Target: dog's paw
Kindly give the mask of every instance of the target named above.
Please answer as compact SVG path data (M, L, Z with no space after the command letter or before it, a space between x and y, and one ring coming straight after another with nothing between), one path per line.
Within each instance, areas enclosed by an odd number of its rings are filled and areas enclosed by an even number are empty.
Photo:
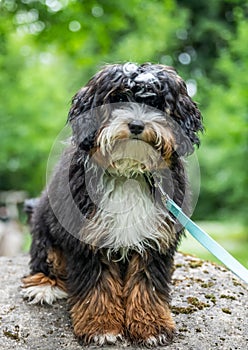
M47 304L52 305L56 300L60 299L64 299L68 297L67 293L57 286L45 285L37 285L35 286L30 286L22 289L21 293L23 297L23 298L28 300L30 304Z
M146 347L151 347L164 346L170 344L172 340L172 335L164 334L165 333L155 336L151 336L145 340L144 345L148 346Z
M106 345L114 345L119 342L122 342L123 340L123 336L120 334L115 335L110 333L106 333L108 334L102 334L94 335L92 339L92 342L97 345L101 346Z

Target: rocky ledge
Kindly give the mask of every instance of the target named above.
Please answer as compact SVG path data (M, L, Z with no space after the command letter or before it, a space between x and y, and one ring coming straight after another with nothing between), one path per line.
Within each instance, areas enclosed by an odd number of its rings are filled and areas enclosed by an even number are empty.
M177 328L177 333L172 344L163 348L167 350L231 350L238 349L243 350L248 349L248 288L223 267L189 256L178 253L176 257L176 268L173 276L172 297L172 310ZM82 350L83 347L79 345L73 335L66 302L62 301L52 306L37 306L27 304L20 295L20 278L28 272L28 256L19 256L14 258L0 257L0 349L11 350L64 350ZM103 349L120 349L121 347L110 346ZM128 349L133 349L129 345ZM94 347L86 347L90 349Z

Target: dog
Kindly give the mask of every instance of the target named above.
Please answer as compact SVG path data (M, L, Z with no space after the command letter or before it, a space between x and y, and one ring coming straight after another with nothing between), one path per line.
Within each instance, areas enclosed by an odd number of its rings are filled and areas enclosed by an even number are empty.
M176 329L170 311L170 284L173 271L173 258L183 233L183 229L174 217L165 208L162 197L156 185L158 180L165 192L181 207L187 212L190 199L183 159L194 151L195 146L199 146L199 132L203 131L202 116L196 104L187 93L186 84L172 67L152 63L137 64L129 62L122 64L106 65L74 96L67 120L72 129L72 137L61 158L52 178L35 207L32 216L31 274L23 278L23 294L31 303L52 304L56 299L68 298L74 333L82 344L93 343L97 345L114 344L125 341L146 346L165 345L172 341Z

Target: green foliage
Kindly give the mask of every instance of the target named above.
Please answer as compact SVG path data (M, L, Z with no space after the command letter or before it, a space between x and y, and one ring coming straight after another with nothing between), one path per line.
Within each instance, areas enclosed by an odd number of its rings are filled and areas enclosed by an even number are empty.
M204 181L200 205L201 211L201 217L204 218L204 211L213 212L212 216L221 215L227 215L228 212L233 213L240 218L242 216L247 219L247 211L248 194L246 190L248 183L248 167L247 163L248 155L248 149L247 145L248 135L248 92L247 39L246 35L248 28L248 24L246 20L241 18L237 26L237 30L230 40L228 49L220 50L220 56L216 59L214 70L217 71L219 76L225 77L213 83L204 79L203 83L209 87L208 98L204 112L207 126L207 136L203 141L202 149L199 152L200 162L202 165L202 181ZM205 201L204 197L211 200Z
M63 58L52 53L48 54L37 51L28 45L27 41L22 42L21 40L13 35L6 35L5 55L2 61L2 72L0 80L0 88L1 92L0 101L0 114L1 122L0 137L1 143L0 166L0 181L2 190L13 189L24 189L33 194L44 185L46 163L49 150L56 135L65 124L66 116L70 100L68 97L67 84L69 77L66 72L66 67L62 64ZM20 51L25 49L29 51L30 53L28 58L20 55ZM62 69L57 72L58 76L55 80L53 78L56 73L58 64Z
M1 124L0 135L1 148L0 159L0 189L25 189L32 195L38 194L44 185L47 160L52 143L65 124L71 97L102 64L129 60L138 62L151 61L175 66L181 75L199 89L194 97L199 103L204 117L206 132L202 139L202 146L198 152L201 166L202 190L195 217L200 218L217 218L231 214L247 217L242 209L247 203L247 165L247 100L248 96L247 6L245 0L198 1L194 0L128 0L124 1L106 0L90 0L86 1L66 0L47 1L43 0L0 0L0 120Z

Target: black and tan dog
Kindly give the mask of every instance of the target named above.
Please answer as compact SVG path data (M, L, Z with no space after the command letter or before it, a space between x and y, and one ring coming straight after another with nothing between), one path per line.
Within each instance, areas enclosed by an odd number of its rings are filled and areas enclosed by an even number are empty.
M73 131L71 143L64 152L51 181L42 195L32 217L31 274L23 279L23 294L32 303L52 303L57 299L68 297L75 335L84 343L114 344L125 339L132 342L152 346L167 344L172 338L175 326L171 316L169 291L173 264L173 257L183 232L173 216L166 211L156 187L156 179L158 175L164 189L178 205L186 210L188 201L187 184L182 158L194 151L194 145L200 145L197 133L202 130L202 117L196 105L189 96L184 82L171 67L147 63L140 65L126 63L105 66L75 95L69 115L69 122Z

